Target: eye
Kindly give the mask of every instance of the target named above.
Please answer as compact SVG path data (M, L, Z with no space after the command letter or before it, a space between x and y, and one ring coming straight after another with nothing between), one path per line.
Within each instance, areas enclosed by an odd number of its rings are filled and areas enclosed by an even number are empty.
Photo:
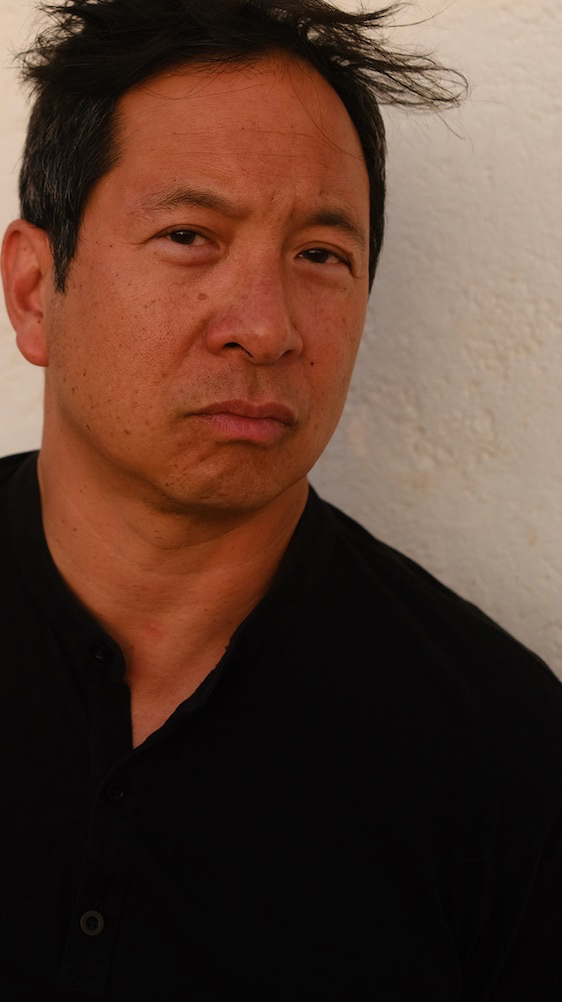
M170 265L193 266L207 265L217 260L217 255L220 255L221 245L212 233L206 233L188 226L180 226L176 225L154 235L156 252Z
M348 262L341 256L325 248L320 247L310 248L300 253L299 257L303 258L314 264L322 265L327 264L341 264L348 265Z
M193 245L198 240L203 242L205 238L199 232L189 229L177 229L162 235L176 243L187 246Z

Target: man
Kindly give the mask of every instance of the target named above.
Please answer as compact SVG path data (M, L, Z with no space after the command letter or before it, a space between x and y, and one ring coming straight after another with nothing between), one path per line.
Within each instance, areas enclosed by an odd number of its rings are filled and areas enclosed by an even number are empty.
M22 218L8 228L2 257L7 304L24 357L45 369L45 423L41 454L3 460L1 493L4 666L4 910L0 981L7 999L205 1000L546 1000L560 997L560 906L562 701L559 685L547 669L482 615L310 492L305 477L334 430L344 403L382 237L385 140L376 98L418 102L452 101L431 61L392 56L368 35L381 15L346 15L317 0L242 3L237 0L75 0L53 9L53 25L26 57L26 74L37 89L21 176Z

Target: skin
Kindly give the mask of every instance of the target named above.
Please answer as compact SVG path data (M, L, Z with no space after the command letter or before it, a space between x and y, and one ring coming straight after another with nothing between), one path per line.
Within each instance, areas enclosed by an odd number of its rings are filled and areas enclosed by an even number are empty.
M123 648L127 660L135 744L160 723L215 664L234 629L266 591L307 499L307 473L328 443L342 411L363 326L368 295L369 184L359 139L341 100L317 72L290 58L271 56L245 67L190 67L155 77L125 94L118 111L119 161L90 194L65 294L54 291L52 258L45 233L20 220L10 226L4 243L3 271L8 307L24 357L46 369L44 436L39 465L45 531L53 557L70 586Z

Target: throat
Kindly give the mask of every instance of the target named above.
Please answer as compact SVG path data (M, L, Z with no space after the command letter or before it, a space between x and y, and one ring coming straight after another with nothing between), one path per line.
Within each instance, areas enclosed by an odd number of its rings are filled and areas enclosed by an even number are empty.
M137 747L151 734L162 726L182 703L194 693L218 664L222 657L230 639L230 632L219 640L215 637L212 644L208 644L206 648L195 651L184 644L183 655L179 654L177 646L174 653L154 650L141 652L138 648L126 657L127 668L126 679L130 692L131 720L133 747Z

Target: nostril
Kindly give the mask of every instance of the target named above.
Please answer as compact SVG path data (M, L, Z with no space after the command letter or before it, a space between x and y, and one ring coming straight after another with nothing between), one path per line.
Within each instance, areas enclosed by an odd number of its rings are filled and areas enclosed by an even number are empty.
M252 357L251 352L238 342L229 342L224 345L225 348L230 348L237 349L243 352L250 357Z

